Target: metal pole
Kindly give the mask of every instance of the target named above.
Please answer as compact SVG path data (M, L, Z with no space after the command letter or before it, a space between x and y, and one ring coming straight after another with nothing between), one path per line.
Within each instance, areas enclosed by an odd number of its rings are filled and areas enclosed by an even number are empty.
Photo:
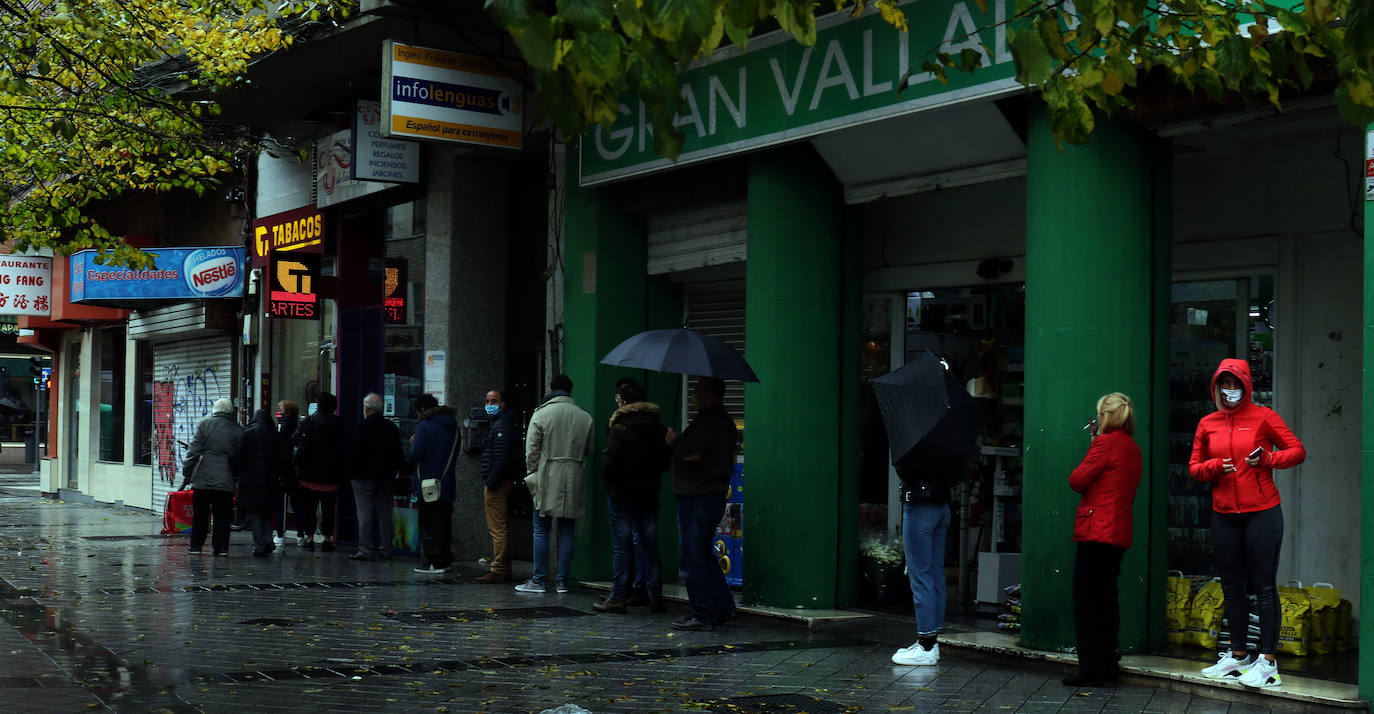
M35 420L33 432L34 432L34 473L41 473L41 461L42 455L40 449L42 444L40 431L42 423L43 403L47 390L42 389L40 384L35 384Z

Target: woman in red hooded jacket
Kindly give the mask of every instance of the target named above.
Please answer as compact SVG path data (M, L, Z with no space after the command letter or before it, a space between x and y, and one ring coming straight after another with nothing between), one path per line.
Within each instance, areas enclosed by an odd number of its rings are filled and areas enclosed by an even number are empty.
M1213 512L1211 520L1217 569L1221 577L1225 611L1232 639L1229 649L1219 654L1218 663L1202 670L1204 677L1234 680L1251 687L1276 687L1281 684L1274 657L1280 621L1276 574L1283 528L1280 499L1273 477L1273 469L1293 467L1305 461L1306 452L1302 444L1275 411L1252 403L1252 383L1248 363L1238 359L1223 359L1211 380L1211 393L1218 410L1199 420L1188 469L1195 480L1212 483ZM1245 594L1247 581L1257 600L1260 632L1259 657L1251 658L1244 642L1249 622L1248 602Z
M1141 452L1133 439L1134 415L1131 400L1122 393L1111 393L1098 400L1090 450L1069 478L1070 487L1083 494L1077 512L1073 539L1078 543L1073 576L1073 594L1079 671L1076 676L1063 679L1065 685L1078 687L1099 685L1117 679L1117 636L1119 627L1118 580L1124 555L1132 541L1132 507L1142 470Z

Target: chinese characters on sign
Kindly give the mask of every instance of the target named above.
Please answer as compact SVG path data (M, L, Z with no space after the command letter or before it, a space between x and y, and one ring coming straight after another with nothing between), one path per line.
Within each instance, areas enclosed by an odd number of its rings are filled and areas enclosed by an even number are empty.
M51 315L51 257L12 255L2 255L0 259L0 315Z

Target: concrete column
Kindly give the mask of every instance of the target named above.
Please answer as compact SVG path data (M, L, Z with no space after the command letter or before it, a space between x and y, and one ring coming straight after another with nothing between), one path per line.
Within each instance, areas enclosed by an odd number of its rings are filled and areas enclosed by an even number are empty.
M1162 548L1151 539L1163 540L1163 507L1152 511L1153 495L1167 495L1167 461L1162 458L1163 434L1152 440L1151 430L1165 423L1154 410L1167 354L1153 323L1168 298L1167 262L1155 262L1152 195L1154 187L1149 138L1119 123L1100 122L1088 145L1056 147L1045 111L1037 106L1029 118L1026 249L1026 344L1022 586L1022 644L1039 649L1061 650L1075 645L1072 600L1072 577L1076 547L1071 538L1080 496L1069 488L1067 476L1087 452L1089 441L1082 427L1092 416L1100 395L1119 390L1132 398L1136 412L1135 440L1142 448L1144 472L1134 509L1134 547L1127 553L1120 582L1121 650L1134 652L1147 644L1147 622L1163 622L1147 614L1161 607L1162 565Z
M787 607L834 608L843 567L836 559L854 560L856 553L839 549L840 510L858 506L843 499L841 474L846 460L842 406L848 378L858 379L858 372L844 373L845 353L858 350L858 341L848 342L844 330L846 257L840 187L827 166L808 146L766 152L750 158L748 186L747 357L762 383L747 385L748 418L745 425L744 598L748 603Z
M458 409L460 424L468 406L480 404L489 386L505 384L507 225L509 185L509 166L499 157L493 158L446 148L435 151L429 165L426 223L425 313L424 348L446 351L446 403ZM480 454L460 453L456 459L456 489L453 549L457 560L474 560L491 552L491 542L483 514L483 487L479 475Z
M573 567L574 579L609 579L611 575L611 545L606 496L600 472L600 454L605 445L606 425L615 408L615 384L621 377L634 377L644 384L646 371L602 366L599 360L623 340L646 329L647 304L646 243L643 222L624 214L615 198L615 189L588 189L577 186L576 152L568 152L562 261L565 274L564 370L574 382L573 399L593 415L597 445L592 463L587 464L586 515L579 527ZM660 531L673 529L672 521L660 525Z

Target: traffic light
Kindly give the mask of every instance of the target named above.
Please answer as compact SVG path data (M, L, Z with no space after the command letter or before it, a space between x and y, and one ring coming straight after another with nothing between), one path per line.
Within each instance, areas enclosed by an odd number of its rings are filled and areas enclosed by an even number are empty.
M28 359L29 363L29 370L35 385L39 384L42 380L43 374L43 363L41 359L37 357L31 357Z

